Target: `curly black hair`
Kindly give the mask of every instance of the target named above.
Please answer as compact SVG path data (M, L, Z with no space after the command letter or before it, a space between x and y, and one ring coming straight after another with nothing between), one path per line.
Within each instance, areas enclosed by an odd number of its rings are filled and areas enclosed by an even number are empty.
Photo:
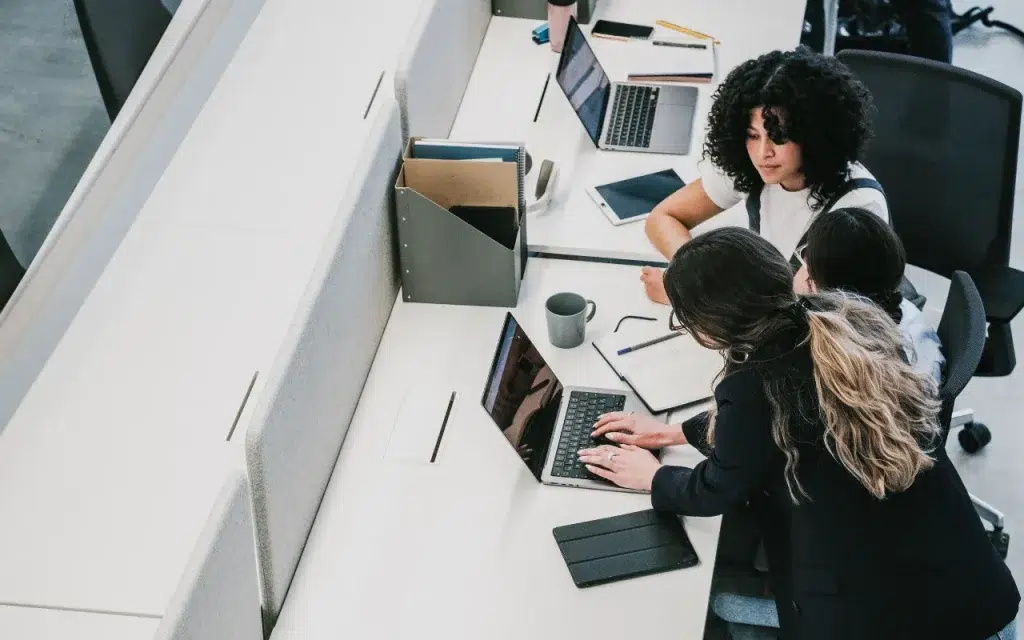
M737 66L715 92L703 154L733 180L737 191L749 194L764 185L748 155L746 143L752 108L762 107L766 130L772 140L778 144L791 141L801 146L804 180L810 190L809 205L818 210L837 194L849 177L849 163L858 161L871 134L872 99L866 87L839 61L802 47L794 51L773 51Z

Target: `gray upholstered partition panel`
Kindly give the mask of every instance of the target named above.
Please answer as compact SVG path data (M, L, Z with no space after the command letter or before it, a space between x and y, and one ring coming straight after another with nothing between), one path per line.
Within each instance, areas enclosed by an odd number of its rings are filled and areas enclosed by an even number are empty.
M377 96L380 103L371 114L372 123L363 148L352 150L366 160L352 180L347 200L342 203L287 336L275 360L247 431L246 454L251 481L259 552L265 623L270 627L277 618L331 474L397 294L399 283L393 237L393 187L402 150L402 141L398 106L392 97Z
M0 434L46 363L136 219L214 89L262 7L264 0L190 0L175 16L139 82L96 153L7 306L0 315Z
M395 90L402 110L404 136L447 137L452 127L491 18L491 0L428 0L423 6L412 30L410 39L399 60L395 75Z
M229 476L198 541L183 576L157 631L156 640L262 640L263 636L253 523L248 483L242 470L234 470Z

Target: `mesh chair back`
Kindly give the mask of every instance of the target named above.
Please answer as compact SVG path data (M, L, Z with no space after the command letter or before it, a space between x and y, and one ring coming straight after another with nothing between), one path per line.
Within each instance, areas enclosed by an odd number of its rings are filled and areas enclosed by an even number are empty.
M874 118L874 137L868 145L864 163L885 188L893 226L905 245L909 262L948 278L958 268L973 273L988 265L1008 265L1022 105L1022 93L999 82L950 65L902 55L845 49L838 56L871 91L877 111Z
M944 432L948 432L954 404L957 397L966 386L977 369L983 352L986 336L986 319L982 300L972 279L965 272L957 271L952 274L949 293L937 331L946 360L944 380L939 392L943 404L941 420Z
M164 33L171 20L171 12L158 0L74 0L74 4L90 59L108 115L113 122L123 105Z

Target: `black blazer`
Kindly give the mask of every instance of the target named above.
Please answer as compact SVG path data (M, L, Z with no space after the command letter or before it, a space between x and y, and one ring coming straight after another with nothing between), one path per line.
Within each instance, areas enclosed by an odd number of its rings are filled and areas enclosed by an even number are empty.
M758 354L726 376L714 391L717 405L715 445L708 458L693 469L664 466L655 474L652 490L653 508L693 516L714 516L737 504L748 502L760 521L770 568L769 578L776 598L783 637L794 639L928 639L985 640L1015 619L1020 599L1013 577L989 541L962 482L943 449L936 450L934 467L921 474L909 490L880 500L873 497L829 454L823 443L824 428L817 409L809 347L804 345L772 359ZM809 409L791 417L791 427L799 446L798 476L810 497L798 506L791 502L784 477L784 456L771 437L771 409L762 383L765 372L789 376L798 385Z

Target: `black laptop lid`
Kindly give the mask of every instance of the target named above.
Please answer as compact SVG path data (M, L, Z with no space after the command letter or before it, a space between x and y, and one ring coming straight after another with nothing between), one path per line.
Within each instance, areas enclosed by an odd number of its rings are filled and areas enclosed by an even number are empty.
M556 74L556 79L595 145L599 144L604 116L610 96L611 84L608 76L598 61L583 32L574 18L570 19Z
M519 325L511 313L507 313L482 398L482 405L534 476L540 480L559 410L563 387L532 342Z

